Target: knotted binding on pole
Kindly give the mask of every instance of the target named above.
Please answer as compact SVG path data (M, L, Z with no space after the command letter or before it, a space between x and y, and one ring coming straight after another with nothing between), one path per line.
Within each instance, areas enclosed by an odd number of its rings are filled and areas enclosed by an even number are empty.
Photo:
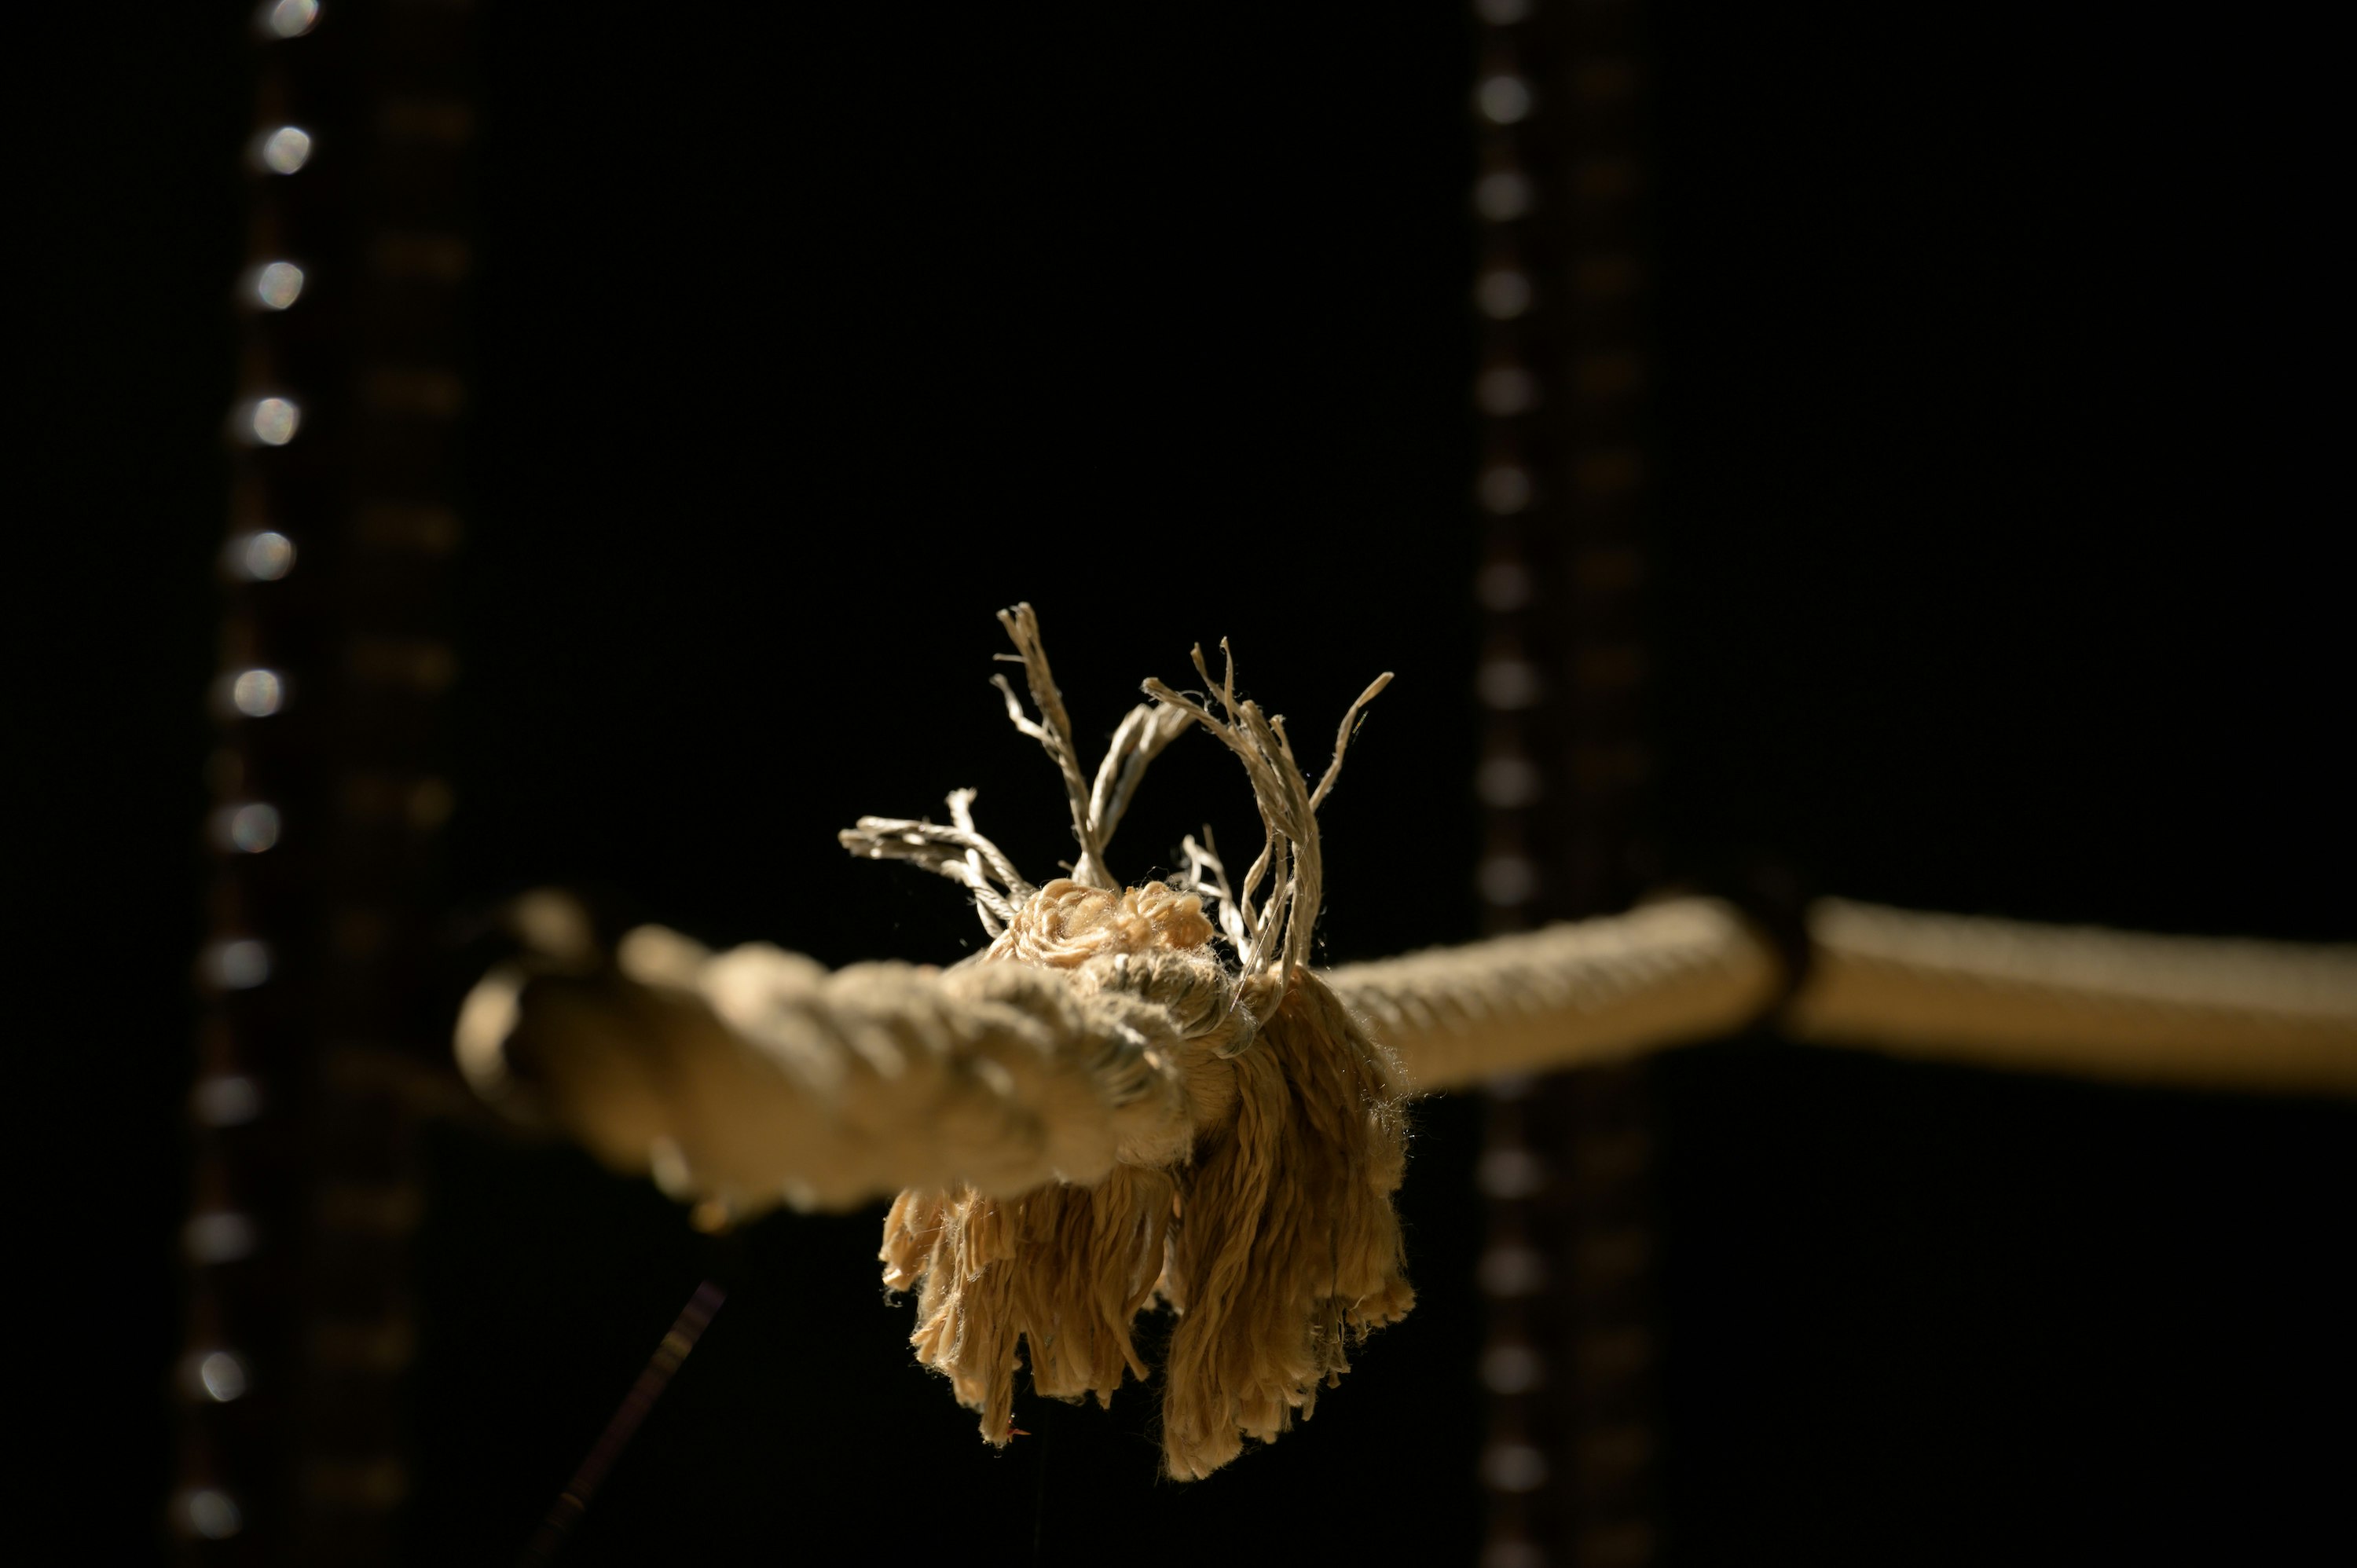
M992 1444L1010 1439L1014 1372L1025 1359L1038 1393L1108 1402L1125 1374L1148 1377L1132 1336L1135 1316L1157 1296L1178 1313L1165 1370L1162 1443L1168 1474L1199 1478L1237 1455L1246 1437L1273 1441L1348 1369L1347 1343L1404 1315L1412 1304L1393 1197L1405 1170L1404 1086L1395 1063L1306 967L1323 875L1315 811L1333 786L1358 714L1391 677L1375 682L1344 716L1332 761L1313 789L1295 759L1281 720L1236 697L1232 660L1216 684L1195 650L1208 694L1197 698L1150 681L1088 782L1028 605L1001 614L1026 672L1037 720L1001 679L1011 720L1049 751L1064 781L1080 852L1071 875L1034 888L973 824L971 790L950 796L950 825L867 817L840 837L855 854L910 861L966 886L992 943L958 968L1015 964L1060 975L1083 1002L1132 998L1177 1026L1157 1041L1134 1032L1126 1046L1139 1067L1176 1086L1183 1115L1137 1124L1092 1186L1060 1180L1008 1197L967 1187L901 1192L887 1219L882 1257L888 1286L917 1289L919 1359L946 1374ZM1243 762L1265 824L1265 845L1236 891L1211 844L1187 840L1188 886L1121 886L1105 853L1147 763L1195 723L1216 734Z

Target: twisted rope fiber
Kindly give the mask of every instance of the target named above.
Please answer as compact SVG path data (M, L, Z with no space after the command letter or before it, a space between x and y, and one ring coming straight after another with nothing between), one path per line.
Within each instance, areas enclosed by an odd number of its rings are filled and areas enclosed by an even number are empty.
M999 1444L1010 1434L1013 1374L1024 1357L1039 1393L1108 1401L1125 1375L1146 1377L1130 1325L1157 1298L1179 1312L1164 1380L1165 1466L1198 1477L1283 1430L1347 1369L1346 1343L1409 1308L1392 1197L1404 1171L1403 1096L1714 1037L1744 1026L1781 994L1779 959L1734 909L1704 898L1314 974L1302 965L1321 871L1314 821L1368 692L1343 720L1335 764L1311 790L1276 720L1235 697L1232 670L1200 700L1159 687L1124 721L1092 784L1083 779L1028 607L1006 614L1041 719L1009 709L1056 760L1075 815L1076 875L1033 887L974 826L970 790L950 797L951 824L868 817L841 836L856 854L907 860L966 886L992 944L955 967L868 963L835 972L765 943L716 954L658 927L630 932L607 964L576 951L494 973L468 997L457 1031L458 1061L483 1096L560 1127L612 1165L739 1216L779 1204L842 1209L897 1190L881 1253L888 1285L920 1292L914 1344ZM2155 937L1926 915L1827 900L1811 911L1811 978L1781 1016L1801 1037L1986 1066L2208 1087L2357 1093L2357 949ZM1267 831L1239 893L1212 845L1188 840L1189 886L1121 888L1103 857L1146 762L1191 725L1210 728L1244 761Z
M1337 969L1323 976L1337 996L1400 1056L1407 1078L1418 1093L1464 1088L1503 1074L1559 1069L1734 1032L1758 1017L1779 993L1781 964L1735 909L1715 900L1689 898L1647 907L1620 917L1550 928Z
M650 927L625 938L613 978L535 986L527 1017L474 1026L505 1046L462 1056L485 1093L511 1101L528 1093L605 1159L739 1206L845 1208L901 1187L958 1185L1010 1196L1051 1180L1102 1180L1124 1146L1144 1153L1182 1134L1193 1112L1171 1043L1208 1037L1219 989L1176 978L1157 957L1120 963L1132 936L1055 977L1013 964L935 969L888 962L829 972L802 956L758 944L716 956ZM1816 972L1783 1018L1799 1038L1970 1065L2208 1088L2357 1094L2357 949L2065 929L1825 900L1811 915ZM1777 991L1774 955L1726 905L1679 899L1619 916L1333 970L1321 977L1336 999L1393 1051L1410 1092L1433 1092L1724 1035L1749 1023ZM678 1182L671 1146L692 1152L693 1187ZM500 1000L494 985L469 1001L472 1015Z
M1808 982L1787 1011L1787 1028L1806 1040L2012 1070L2061 1072L2112 1080L2221 1090L2357 1095L2357 946L2158 935L1909 911L1827 898L1812 908L1808 929L1816 958Z
M1235 1456L1246 1439L1275 1440L1348 1369L1347 1344L1411 1306L1393 1196L1405 1172L1405 1142L1397 1066L1304 966L1323 874L1315 812L1334 784L1360 712L1390 678L1374 682L1344 715L1332 762L1313 789L1295 759L1283 721L1237 695L1232 660L1200 698L1159 684L1121 724L1092 784L1084 775L1031 609L1002 612L1039 717L1001 681L1011 721L1047 750L1065 786L1080 852L1071 876L1033 887L973 824L971 790L950 796L951 823L866 817L841 838L857 854L915 863L967 887L992 944L952 970L866 964L830 976L805 959L760 944L714 956L673 933L645 928L622 940L610 969L578 961L571 977L509 971L478 987L459 1022L459 1059L481 1092L545 1114L619 1167L648 1170L667 1190L741 1214L774 1204L844 1207L899 1186L881 1252L888 1286L918 1289L917 1354L943 1373L995 1444L1011 1436L1013 1373L1025 1363L1039 1393L1108 1402L1125 1375L1148 1375L1131 1337L1134 1316L1157 1298L1178 1313L1163 1379L1164 1465L1173 1477L1202 1477ZM1121 887L1103 856L1146 762L1180 733L1200 725L1242 761L1264 818L1265 843L1236 889L1211 842L1187 841L1190 886Z

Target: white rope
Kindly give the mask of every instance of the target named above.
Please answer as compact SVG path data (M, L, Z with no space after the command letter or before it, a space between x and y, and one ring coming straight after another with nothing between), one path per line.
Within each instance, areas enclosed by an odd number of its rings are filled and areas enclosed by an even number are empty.
M1060 1179L1088 1185L1104 1178L1119 1152L1169 1144L1188 1124L1179 1047L1200 1022L1117 990L1130 968L1049 972L1010 963L941 971L903 964L866 964L830 973L808 959L760 943L714 955L674 933L646 927L623 939L613 971L591 976L500 969L477 986L460 1012L456 1042L459 1065L482 1096L525 1121L547 1121L619 1170L650 1175L673 1197L708 1200L737 1215L777 1206L844 1209L909 1186L1016 1194Z
M1035 888L974 825L970 789L950 795L951 823L867 817L840 837L856 854L909 861L965 886L993 942L986 952L949 971L873 963L829 975L809 960L759 944L716 956L657 928L633 932L609 963L590 950L586 918L520 920L543 973L510 967L477 987L458 1022L459 1061L484 1097L546 1115L610 1162L728 1208L847 1206L903 1187L1013 1195L1058 1180L1092 1186L1118 1165L1171 1167L1232 1107L1234 1061L1292 994L1318 990L1301 978L1323 886L1316 811L1332 788L1361 714L1391 677L1375 680L1342 716L1330 764L1313 790L1296 760L1282 720L1237 694L1232 660L1216 681L1197 647L1200 695L1148 681L1091 780L1028 604L1001 613L1039 718L1001 681L1010 720L1048 751L1065 787L1079 853L1072 877ZM1933 915L1826 899L1810 912L1808 983L1781 1009L1783 1027L1803 1039L1998 1069L2225 1089L2357 1094L2357 949L2167 937ZM1384 1047L1412 1090L1427 1093L1724 1036L1758 1020L1787 989L1776 951L1729 906L1687 897L1600 919L1339 969L1323 977L1343 1010ZM1187 841L1188 884L1123 890L1104 854L1147 763L1198 723L1243 761L1265 824L1263 849L1235 888L1213 845Z
M1348 1346L1412 1305L1394 1197L1407 1157L1402 1098L1732 1034L1772 1010L1800 1037L1973 1065L2212 1088L2357 1093L2357 950L2163 938L1902 912L1829 900L1811 911L1807 981L1793 995L1777 951L1731 907L1700 898L1313 975L1305 966L1324 880L1317 818L1377 679L1342 717L1330 765L1312 789L1278 717L1237 694L1232 660L1215 682L1198 647L1199 695L1149 681L1090 779L1028 605L1002 614L1039 718L1000 681L1009 717L1057 766L1079 847L1071 875L1034 886L975 826L971 789L949 795L950 824L871 816L839 836L855 854L908 861L964 886L992 942L952 969L869 963L830 974L808 959L759 943L716 955L656 927L632 932L608 956L562 900L519 905L512 922L533 956L499 969L468 997L457 1031L458 1062L483 1098L550 1121L618 1168L645 1172L713 1226L775 1204L843 1208L897 1191L881 1254L888 1286L919 1289L918 1358L946 1374L992 1444L1009 1440L1018 1344L1039 1392L1110 1399L1126 1376L1146 1376L1132 1324L1150 1298L1177 1308L1162 1391L1166 1473L1198 1477L1288 1429L1348 1368ZM1125 887L1105 864L1114 832L1154 756L1199 724L1243 762L1264 822L1263 848L1237 884L1209 839L1186 841L1186 883Z
M1467 1088L1490 1078L1571 1067L1731 1033L1759 1016L1779 991L1781 965L1738 915L1724 904L1704 899L1683 899L1647 907L1618 918L1566 925L1329 971L1325 977L1336 993L1399 1056L1409 1082L1419 1093Z
M1987 1068L2227 1090L2357 1093L2357 948L2165 936L1913 912L1827 898L1810 910L1810 976L1779 1020L1798 1039ZM1779 989L1781 964L1770 947L1729 908L1706 900L1676 900L1614 917L1335 971L1328 982L1400 1056L1413 1085L1425 1091L1465 1087L1493 1076L1566 1067L1726 1034L1755 1017Z
M805 958L759 944L715 956L652 928L625 940L619 972L597 981L494 976L471 997L458 1030L460 1062L489 1098L524 1104L525 1090L567 1132L619 1167L651 1172L671 1189L755 1210L777 1202L843 1208L904 1187L973 1187L1009 1194L1055 1179L1097 1180L1118 1154L1183 1137L1188 1120L1179 1047L1215 1021L1174 1015L1109 965L1060 972L1006 963L946 971L877 963L829 974ZM2357 948L2155 936L1915 913L1828 899L1811 913L1812 978L1785 1013L1785 1027L1802 1039L1978 1067L2211 1089L2357 1094ZM1781 988L1777 958L1737 913L1715 901L1682 898L1613 917L1328 972L1333 993L1395 1052L1415 1091L1436 1092L1724 1036L1755 1019Z
M1988 1068L2207 1089L2357 1095L2357 946L2168 936L1921 913L1827 898L1812 908L1808 929L1815 955L1808 984L1789 1009L1788 1028L1803 1039Z

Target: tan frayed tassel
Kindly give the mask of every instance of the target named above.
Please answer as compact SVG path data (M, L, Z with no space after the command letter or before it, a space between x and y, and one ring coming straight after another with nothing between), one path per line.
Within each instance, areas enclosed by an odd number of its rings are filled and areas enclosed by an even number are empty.
M1253 1048L1230 1061L1237 1075L1236 1113L1225 1125L1199 1133L1193 1157L1182 1170L1179 1221L1165 1266L1161 1293L1182 1316L1171 1339L1163 1408L1165 1464L1172 1476L1200 1477L1238 1455L1244 1436L1271 1441L1290 1426L1295 1411L1308 1418L1320 1386L1334 1387L1348 1366L1346 1342L1402 1316L1413 1304L1392 1197L1403 1176L1405 1149L1396 1075L1319 981L1300 970Z
M1131 1332L1135 1315L1157 1295L1177 1312L1162 1400L1165 1467L1175 1477L1200 1477L1237 1455L1245 1438L1274 1440L1348 1369L1347 1344L1411 1306L1393 1196L1404 1174L1405 1142L1397 1067L1306 966L1323 874L1314 811L1333 786L1357 715L1390 677L1372 684L1345 715L1332 763L1313 790L1295 761L1282 721L1235 697L1232 662L1215 686L1197 650L1209 696L1182 694L1154 682L1119 728L1092 784L1086 781L1029 606L1001 614L1025 668L1037 721L1002 680L1011 718L1049 752L1064 779L1081 852L1071 876L1034 889L972 824L970 790L951 797L952 825L868 818L842 837L857 853L920 863L971 888L992 946L967 963L1016 963L1062 973L1077 992L1103 1003L1135 997L1144 1035L1179 1028L1177 1047L1147 1049L1147 1065L1178 1079L1189 1108L1184 1129L1146 1133L1119 1147L1113 1173L1090 1187L1060 1181L1009 1198L961 1189L902 1193L888 1216L882 1256L888 1287L918 1289L918 1358L945 1374L992 1444L1011 1436L1014 1373L1024 1359L1039 1394L1108 1402L1125 1376L1147 1377ZM1187 841L1191 887L1120 887L1104 854L1147 762L1193 723L1212 730L1246 766L1266 838L1238 894L1211 843ZM1233 967L1216 955L1215 937L1228 942Z

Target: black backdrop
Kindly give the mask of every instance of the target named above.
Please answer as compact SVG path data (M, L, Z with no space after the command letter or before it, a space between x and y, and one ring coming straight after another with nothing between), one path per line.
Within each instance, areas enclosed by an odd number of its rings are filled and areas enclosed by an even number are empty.
M545 877L593 880L708 940L773 939L826 959L953 957L976 933L945 886L839 856L834 828L978 785L985 824L1031 868L1062 852L1053 780L984 688L999 604L1033 599L1082 725L1109 726L1142 674L1178 675L1190 641L1232 637L1250 688L1317 734L1374 670L1399 671L1330 809L1327 956L1340 961L1470 934L1474 851L1466 21L1444 4L945 16L770 8L708 16L487 2L478 364L451 900L465 905ZM2329 559L2338 455L2326 426L2321 47L2288 6L2177 33L2132 10L1982 12L1826 5L1683 9L1656 25L1662 350L1660 836L1677 871L1768 848L1853 897L2156 929L2347 939L2346 593ZM2345 1108L2135 1092L1814 1056L1754 1038L1664 1062L1669 1545L1679 1562L1930 1562L2345 1552L2352 1292L2341 1260L2357 1148ZM239 7L89 24L59 59L83 127L35 188L74 278L22 306L56 349L33 451L58 466L27 597L78 591L44 645L40 743L23 759L75 872L46 910L57 1116L18 1112L41 1170L98 1170L95 1202L60 1201L89 1263L35 1271L72 1302L74 1382L38 1423L69 1465L93 1562L146 1552L167 1466L173 1265L210 614L246 87ZM1472 1108L1426 1104L1406 1203L1422 1307L1376 1341L1312 1426L1204 1486L1156 1484L1144 1392L1101 1412L1027 1408L1028 1438L996 1457L900 1345L909 1310L876 1299L873 1216L766 1222L730 1261L738 1289L573 1542L585 1562L813 1559L965 1540L974 1562L1470 1560L1479 1534ZM562 1482L711 1258L662 1200L567 1155L440 1137L424 1255L417 1560L505 1561ZM1244 792L1210 747L1179 747L1145 794L1116 866L1143 874L1204 813L1243 833Z

